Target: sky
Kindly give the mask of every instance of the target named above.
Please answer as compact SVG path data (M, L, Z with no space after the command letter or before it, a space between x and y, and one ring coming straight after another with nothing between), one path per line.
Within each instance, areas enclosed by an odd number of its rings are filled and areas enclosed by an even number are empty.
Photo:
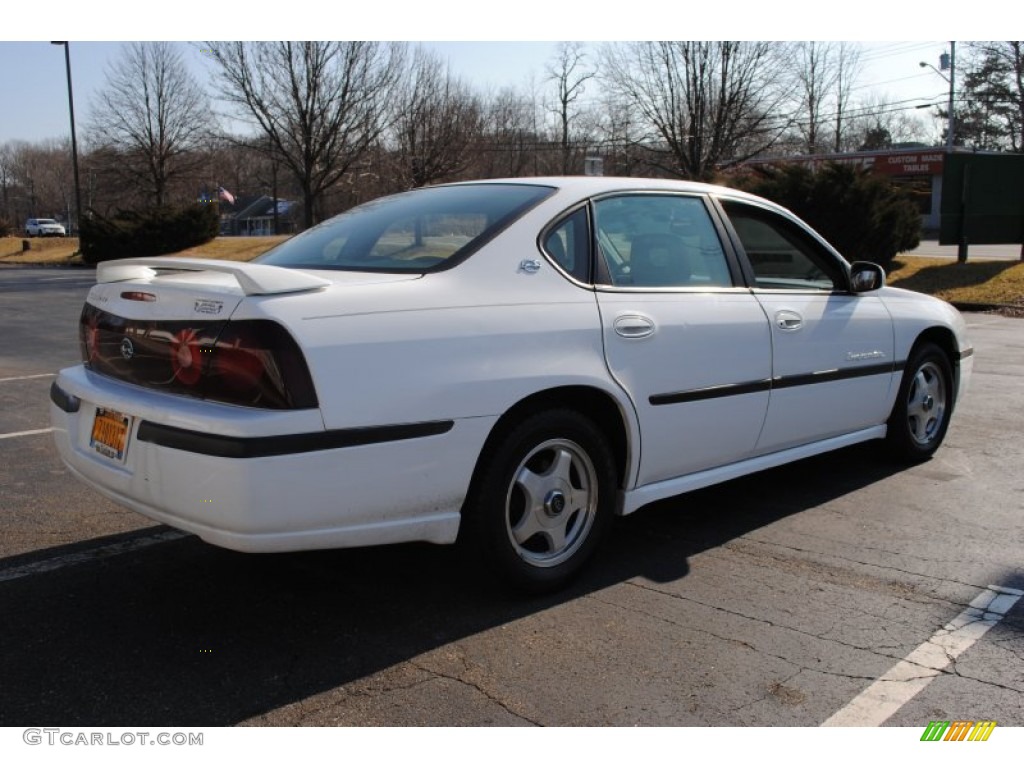
M140 5L119 0L94 0L85 14L83 4L56 0L47 6L47 35L69 39L76 124L81 139L97 92L103 87L105 70L116 60L122 47L119 41L160 39L183 41L195 39L306 39L329 30L349 39L391 39L416 41L447 59L453 72L484 90L506 86L525 87L531 80L542 85L545 66L553 57L559 40L601 41L666 37L669 30L691 39L771 39L834 39L837 28L852 38L858 33L914 32L919 39L863 41L863 71L855 98L873 93L887 103L906 105L943 101L949 85L932 70L918 66L920 60L935 64L949 42L922 38L950 32L934 20L943 3L932 3L926 17L917 10L902 20L884 3L873 0L857 4L862 16L821 23L818 3L776 0L769 15L761 16L768 3L734 0L729 6L742 23L686 12L677 19L657 18L650 10L640 18L607 19L592 6L587 15L540 0L523 0L498 6L462 0L434 0L430 3L389 0L390 21L381 12L353 11L352 0L348 0L346 13L311 24L308 13L276 18L270 24L259 11L262 4L280 14L281 4L258 0L245 5L251 17L265 20L239 22L239 15L196 0L175 0L175 16L159 19L140 13ZM64 48L36 38L40 13L33 8L6 10L0 32L0 144L14 139L34 142L69 136L69 122ZM210 63L197 43L182 42L182 50L191 69L204 85L209 83ZM126 23L105 24L107 18L128 18ZM960 21L955 31L967 33ZM155 14L160 6L147 5ZM19 39L18 29L29 33Z

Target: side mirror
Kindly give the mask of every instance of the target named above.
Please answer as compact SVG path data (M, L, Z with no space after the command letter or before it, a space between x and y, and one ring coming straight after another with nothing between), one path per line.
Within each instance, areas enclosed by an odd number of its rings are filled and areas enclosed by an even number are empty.
M854 262L850 269L850 285L853 293L863 293L877 290L885 286L885 270L880 266L870 262Z

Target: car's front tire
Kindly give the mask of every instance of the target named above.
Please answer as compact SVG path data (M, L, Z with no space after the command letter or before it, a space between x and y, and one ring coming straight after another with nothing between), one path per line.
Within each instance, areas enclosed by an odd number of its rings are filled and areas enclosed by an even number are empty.
M615 467L607 439L588 418L570 409L555 409L534 414L503 435L484 458L463 513L463 541L480 564L506 584L518 589L536 593L557 590L575 576L595 551L612 517L615 501Z
M929 342L915 347L907 363L893 410L888 422L887 441L894 457L902 461L917 462L931 457L942 443L948 427L954 404L954 379L949 357L939 346Z

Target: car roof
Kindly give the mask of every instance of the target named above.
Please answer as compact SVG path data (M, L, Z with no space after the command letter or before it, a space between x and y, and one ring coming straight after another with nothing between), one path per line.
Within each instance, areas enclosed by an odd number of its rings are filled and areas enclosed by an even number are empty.
M588 197L618 192L643 191L707 194L725 196L757 202L784 211L780 206L765 199L734 188L692 181L649 178L592 176L539 176L527 177L485 179L452 183L443 186L505 184L550 186L566 194Z

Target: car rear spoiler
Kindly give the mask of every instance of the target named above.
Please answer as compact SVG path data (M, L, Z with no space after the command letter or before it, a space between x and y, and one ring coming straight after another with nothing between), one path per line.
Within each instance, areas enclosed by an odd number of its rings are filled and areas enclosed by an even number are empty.
M96 279L99 284L157 277L161 271L208 271L230 274L235 278L245 295L271 295L315 290L331 285L330 281L301 271L277 266L234 261L177 257L153 257L149 258L134 258L102 262L97 265Z

